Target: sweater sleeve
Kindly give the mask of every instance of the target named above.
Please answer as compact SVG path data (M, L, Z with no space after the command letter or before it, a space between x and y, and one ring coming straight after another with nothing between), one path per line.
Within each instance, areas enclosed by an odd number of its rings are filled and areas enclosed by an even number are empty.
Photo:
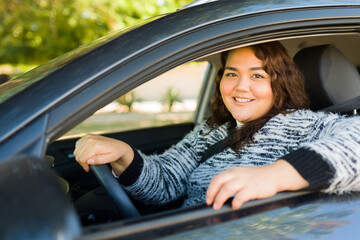
M304 148L300 148L280 158L285 160L291 164L305 180L307 180L309 184L308 190L315 190L324 189L328 188L330 184L330 180L334 177L335 172L331 165L330 165L324 160L322 156L314 151Z
M201 157L207 146L207 139L211 136L204 134L209 132L208 126L204 123L185 136L180 142L173 146L162 154L146 155L139 151L139 155L142 162L142 169L137 179L133 182L128 182L124 187L134 198L148 204L162 205L186 195L187 183L190 175L199 164ZM132 174L131 166L129 166L129 173ZM226 130L224 130L224 134L226 134ZM127 174L126 171L122 174Z
M319 119L314 129L315 140L302 144L298 150L284 156L284 159L288 161L310 184L310 189L322 189L323 192L339 194L354 191L360 191L360 117L344 117L333 114L330 114Z
M132 162L118 178L119 183L125 187L132 185L138 178L140 176L143 166L143 158L142 158L137 150L133 148L134 154L134 158Z

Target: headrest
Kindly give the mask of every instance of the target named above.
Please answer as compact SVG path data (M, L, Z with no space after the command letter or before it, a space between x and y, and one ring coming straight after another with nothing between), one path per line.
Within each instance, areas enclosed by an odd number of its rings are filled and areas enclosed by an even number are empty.
M349 59L344 55L335 47L331 45L322 45L318 46L310 47L301 50L295 55L294 60L305 77L305 88L310 98L311 103L309 107L313 110L319 110L330 106L337 103L345 101L360 95L360 77L356 69Z

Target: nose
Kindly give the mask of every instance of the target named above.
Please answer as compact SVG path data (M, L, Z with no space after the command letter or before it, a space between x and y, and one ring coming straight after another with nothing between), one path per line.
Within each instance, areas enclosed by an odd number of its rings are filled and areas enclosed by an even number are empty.
M241 92L245 91L249 91L250 87L250 81L247 77L243 76L241 77L239 77L236 82L235 89L237 91Z

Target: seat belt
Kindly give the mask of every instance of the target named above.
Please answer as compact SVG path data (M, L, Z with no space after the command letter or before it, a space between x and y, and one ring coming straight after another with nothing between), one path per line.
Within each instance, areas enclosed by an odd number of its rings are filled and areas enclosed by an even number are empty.
M201 164L207 160L209 158L223 151L225 147L225 142L227 142L230 138L230 136L227 136L226 138L217 142L212 145L210 145L206 151L204 153L199 163L200 164Z
M221 140L209 146L207 150L204 153L199 163L200 164L201 164L207 160L209 158L217 154L218 153L222 152L225 148L226 143L230 140L231 135L229 135L222 140ZM231 123L228 127L228 132L231 133L231 132L235 127L236 129L236 125L235 123Z

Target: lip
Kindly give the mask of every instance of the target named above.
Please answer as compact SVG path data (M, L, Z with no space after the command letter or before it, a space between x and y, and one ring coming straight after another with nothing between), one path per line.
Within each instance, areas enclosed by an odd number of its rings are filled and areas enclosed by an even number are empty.
M233 101L234 100L236 104L241 105L247 105L253 102L254 101L256 100L251 98L237 97L233 97Z

